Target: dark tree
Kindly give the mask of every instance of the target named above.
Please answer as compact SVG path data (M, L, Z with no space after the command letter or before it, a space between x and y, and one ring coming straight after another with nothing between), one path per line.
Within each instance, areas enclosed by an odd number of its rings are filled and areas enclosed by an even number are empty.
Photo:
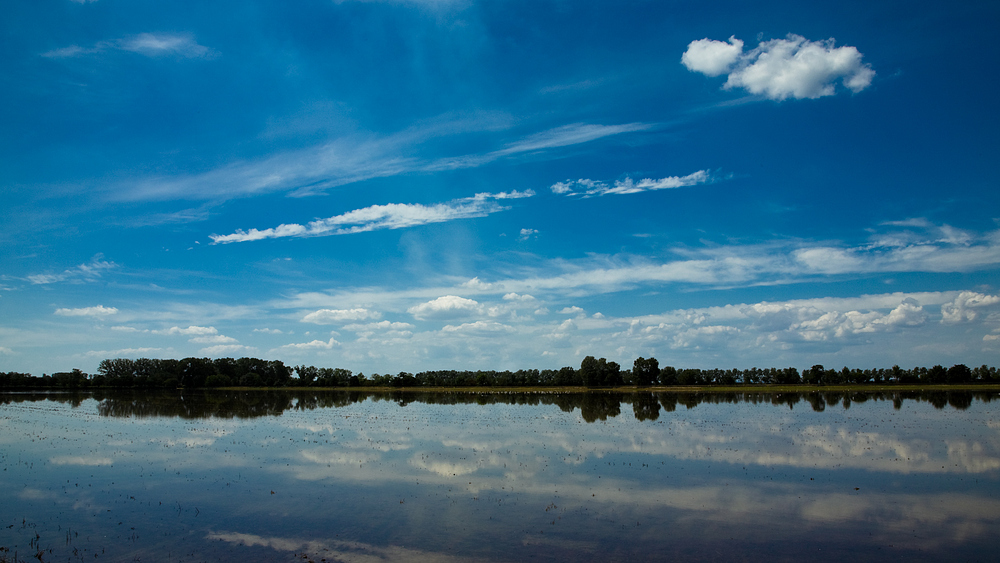
M304 386L310 386L315 382L319 374L319 369L313 366L302 365L293 367L298 378L297 385Z
M677 374L677 384L687 386L703 384L703 377L700 369L682 369Z
M821 385L825 383L825 377L826 371L823 365L817 364L803 372L802 377L802 382L806 384Z
M951 384L955 384L968 383L972 381L972 370L963 364L957 364L948 369L947 374L947 382Z
M944 367L940 365L935 365L927 371L925 375L926 381L932 384L940 384L947 383L948 373Z
M204 387L209 376L216 374L215 366L211 359L207 358L186 358L180 361L181 370L180 379L181 385L187 388Z
M592 356L588 356L583 359L579 372L583 384L589 387L599 385L600 367L597 359Z
M622 384L622 378L620 366L615 362L609 362L604 358L596 359L592 356L588 356L582 361L579 373L583 384L589 387L606 386L613 386Z
M648 386L656 382L660 372L658 360L652 357L648 359L639 356L634 362L632 373L633 379L636 385L643 386Z
M677 385L677 369L671 366L666 366L660 370L658 377L658 383L661 385Z
M792 366L779 372L777 383L785 385L802 383L798 370Z

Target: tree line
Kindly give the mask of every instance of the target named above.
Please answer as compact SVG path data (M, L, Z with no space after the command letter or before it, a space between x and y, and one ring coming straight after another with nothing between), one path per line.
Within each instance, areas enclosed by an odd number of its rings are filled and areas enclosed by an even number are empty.
M425 371L414 374L406 372L367 375L346 369L309 366L286 366L282 361L251 358L233 358L135 359L119 358L102 360L96 374L88 374L78 369L39 377L24 373L0 371L0 388L10 389L157 388L256 387L389 387L400 388L423 387L533 387L702 386L768 385L961 384L1000 383L998 368L983 365L974 369L960 363L948 368L939 365L906 369L899 367L868 369L830 369L818 364L800 371L796 368L709 369L661 367L655 358L636 358L630 371L604 358L586 356L579 368L503 370L445 370Z

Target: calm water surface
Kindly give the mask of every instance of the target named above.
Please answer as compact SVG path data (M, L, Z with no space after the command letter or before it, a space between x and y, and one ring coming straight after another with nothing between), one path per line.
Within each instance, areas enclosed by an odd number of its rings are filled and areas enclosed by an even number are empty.
M487 395L261 392L142 394L0 394L0 548L0 557L31 559L41 550L44 561L597 561L698 559L761 560L942 560L995 560L1000 517L1000 410L997 393L918 395L765 394L713 395L667 394Z

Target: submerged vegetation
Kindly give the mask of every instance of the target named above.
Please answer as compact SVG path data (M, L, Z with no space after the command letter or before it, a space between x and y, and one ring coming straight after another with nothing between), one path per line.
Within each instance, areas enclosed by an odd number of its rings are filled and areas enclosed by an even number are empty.
M398 388L486 388L628 387L675 386L694 387L774 385L784 386L955 385L1000 384L1000 375L996 367L982 366L973 369L961 363L948 368L938 365L932 367L859 369L844 367L838 370L815 365L801 372L796 368L709 369L661 367L655 358L636 358L631 370L624 370L615 362L587 356L578 368L504 370L443 370L408 373L366 375L346 369L309 366L286 366L283 362L253 358L107 359L101 362L96 374L88 374L78 369L39 377L17 372L0 372L0 389L179 388L247 387Z

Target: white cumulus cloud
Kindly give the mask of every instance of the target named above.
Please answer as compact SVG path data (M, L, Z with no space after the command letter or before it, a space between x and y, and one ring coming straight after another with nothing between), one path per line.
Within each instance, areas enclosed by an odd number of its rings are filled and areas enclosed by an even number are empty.
M227 336L217 334L215 335L198 336L190 339L188 342L202 344L231 344L238 343L237 339Z
M137 357L147 355L153 352L160 352L165 350L163 348L153 347L140 347L138 348L129 348L114 350L95 350L86 352L84 356L89 357L104 358Z
M452 317L478 313L482 310L482 307L477 301L470 299L452 295L446 295L425 303L420 304L409 308L408 312L419 320L437 317Z
M462 284L462 287L469 289L481 291L488 291L500 288L500 286L494 283L484 282L477 277L475 277Z
M691 42L680 60L689 70L711 76L717 76L728 72L741 57L744 43L733 36L729 38L729 43L713 40L707 38Z
M977 309L986 307L1000 303L1000 296L990 295L969 291L963 291L952 301L941 306L942 318L941 322L944 324L954 324L966 321L971 321L976 319L978 315Z
M470 323L465 323L457 326L453 325L447 325L442 328L442 332L456 333L479 334L491 334L507 332L507 333L516 331L513 327L500 323L489 321L477 321Z
M790 330L799 334L805 341L824 341L832 338L841 339L854 335L890 330L899 327L910 327L922 325L926 320L927 316L920 304L914 298L906 298L895 308L886 315L877 311L864 311L851 310L842 312L834 311L826 312L817 317L791 325Z
M385 320L373 323L344 325L343 329L355 332L371 331L378 330L406 331L415 327L411 324L403 322L392 322Z
M216 357L226 355L233 355L239 353L249 354L256 353L257 349L253 347L236 344L221 344L214 346L207 347L199 350L199 354Z
M327 341L315 340L304 343L294 343L285 345L278 348L278 350L329 350L341 344L332 337Z
M753 94L776 100L791 98L812 99L836 94L836 81L841 81L844 87L856 93L869 87L876 73L869 64L862 62L863 55L853 46L836 47L834 39L811 41L799 35L790 34L785 38L762 42L754 49L743 53L743 42L733 37L727 42L704 39L692 41L680 60L689 70L712 76L728 74L724 89L742 88Z
M376 320L381 317L381 313L377 311L373 311L363 308L355 308L353 309L321 309L306 315L300 321L307 322L318 324L330 324L342 322L346 322L368 320Z
M151 331L155 334L170 335L200 336L213 335L219 333L215 327L205 327L192 325L186 328L183 328L176 326L165 329Z

